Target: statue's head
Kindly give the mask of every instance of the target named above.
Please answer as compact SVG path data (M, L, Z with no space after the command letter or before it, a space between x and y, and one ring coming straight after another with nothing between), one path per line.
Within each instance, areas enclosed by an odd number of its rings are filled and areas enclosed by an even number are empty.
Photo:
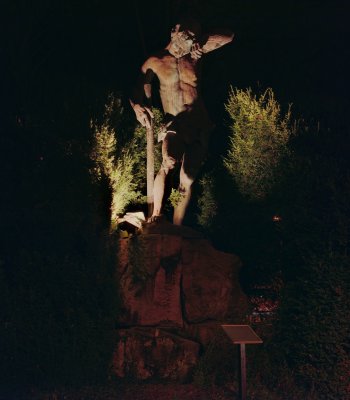
M201 30L200 26L198 22L189 18L187 18L182 20L172 29L171 34L171 41L169 47L169 51L174 57L178 58L182 57L190 52L193 44L197 41Z

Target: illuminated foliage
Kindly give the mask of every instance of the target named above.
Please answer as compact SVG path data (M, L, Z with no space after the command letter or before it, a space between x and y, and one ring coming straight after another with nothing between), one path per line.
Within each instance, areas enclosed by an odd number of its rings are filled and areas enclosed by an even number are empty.
M125 125L126 116L120 99L110 95L108 103L105 106L105 111L102 124L91 122L91 127L93 131L93 144L91 154L91 158L94 163L91 173L97 180L106 179L112 195L111 204L111 231L116 229L118 216L124 213L127 207L132 203L146 203L145 196L141 195L146 191L146 128L139 125L134 131L130 130L130 123ZM154 139L157 140L159 130L162 129L162 113L157 109L153 108L154 119L153 123ZM155 146L155 170L158 170L161 164L161 145Z
M137 189L137 184L134 177L133 171L137 160L131 152L129 148L125 146L117 155L117 142L116 133L111 123L113 113L123 114L123 110L120 100L110 96L109 102L105 107L104 120L102 124L90 123L94 132L92 153L91 151L91 157L95 164L95 166L92 171L94 176L98 180L102 179L103 177L107 179L112 194L111 207L111 230L115 229L117 222L117 217L124 212L127 205L139 198L140 193Z
M253 94L251 89L244 90L231 88L229 98L225 107L232 120L229 150L223 164L234 179L240 192L250 200L259 200L265 198L278 178L278 167L282 157L288 153L287 144L291 135L290 122L290 107L285 115L281 116L280 106L275 99L272 89L268 89L259 97Z
M213 220L217 213L218 207L214 192L214 178L210 174L206 174L198 181L202 189L202 193L198 200L199 213L197 215L197 220L200 226L207 229L212 226Z
M182 193L177 189L172 188L171 191L169 198L169 200L170 204L174 207L176 207L184 197L184 194Z

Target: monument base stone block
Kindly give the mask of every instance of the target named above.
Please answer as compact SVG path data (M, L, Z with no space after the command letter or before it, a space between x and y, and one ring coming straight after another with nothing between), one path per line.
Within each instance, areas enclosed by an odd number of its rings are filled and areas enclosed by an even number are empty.
M163 221L159 223L146 225L141 234L130 238L120 239L119 263L116 277L122 302L122 310L118 320L117 340L112 369L118 377L132 376L142 380L153 378L182 381L190 379L201 349L207 346L220 328L220 324L227 322L240 323L244 320L247 309L247 300L239 285L238 278L241 262L237 256L218 251L199 233L189 228L175 225Z

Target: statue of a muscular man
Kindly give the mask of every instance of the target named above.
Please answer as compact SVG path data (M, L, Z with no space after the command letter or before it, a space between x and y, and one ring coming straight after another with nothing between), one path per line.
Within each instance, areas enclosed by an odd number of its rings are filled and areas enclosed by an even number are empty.
M153 213L149 221L156 221L161 214L166 178L170 170L174 169L176 163L181 163L179 190L181 194L181 199L174 211L173 220L174 225L181 225L191 197L191 188L206 154L209 136L213 126L199 93L199 66L202 55L214 50L232 41L233 33L201 35L199 24L191 20L185 20L173 27L170 43L161 51L149 57L142 66L142 75L134 96L130 101L136 115L137 120L145 127L150 128L153 116L150 106L152 88L151 83L155 75L159 78L160 96L165 117L164 124L164 137L160 138L162 142L162 164L154 182L154 204Z

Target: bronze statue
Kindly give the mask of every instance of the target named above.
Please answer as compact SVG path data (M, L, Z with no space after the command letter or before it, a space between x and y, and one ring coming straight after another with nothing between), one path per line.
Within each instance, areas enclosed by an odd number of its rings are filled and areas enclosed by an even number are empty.
M201 34L200 24L188 18L175 25L171 33L171 41L164 49L148 58L142 66L142 72L140 81L130 102L136 115L137 120L145 127L150 129L153 116L151 108L152 81L155 75L159 79L161 103L165 114L163 135L157 139L162 140L162 164L154 182L154 207L149 222L157 221L161 213L166 178L177 163L181 163L179 190L181 194L181 199L174 210L173 223L181 226L191 195L191 187L207 152L209 134L213 127L199 92L199 64L202 56L232 41L234 35L230 32L211 34Z

